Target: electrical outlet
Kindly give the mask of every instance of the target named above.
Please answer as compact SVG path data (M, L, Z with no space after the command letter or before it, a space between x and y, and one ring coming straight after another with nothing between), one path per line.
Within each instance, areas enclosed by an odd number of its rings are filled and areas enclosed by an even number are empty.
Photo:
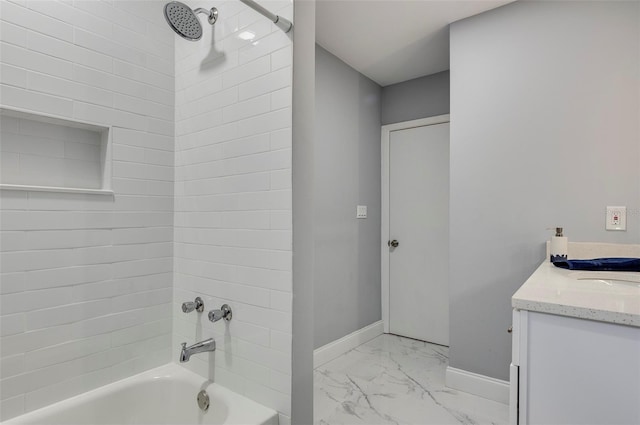
M608 206L606 214L606 230L622 231L626 231L626 206Z
M364 219L367 218L367 206L358 205L357 207L356 218L360 219Z

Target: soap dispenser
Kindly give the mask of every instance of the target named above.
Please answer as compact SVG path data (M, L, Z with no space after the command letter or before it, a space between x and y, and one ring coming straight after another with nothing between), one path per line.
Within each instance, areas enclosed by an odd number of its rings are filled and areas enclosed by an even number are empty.
M555 236L551 238L550 245L550 261L553 262L559 261L563 261L568 259L568 241L567 237L563 236L563 227L556 227L555 229L556 231Z

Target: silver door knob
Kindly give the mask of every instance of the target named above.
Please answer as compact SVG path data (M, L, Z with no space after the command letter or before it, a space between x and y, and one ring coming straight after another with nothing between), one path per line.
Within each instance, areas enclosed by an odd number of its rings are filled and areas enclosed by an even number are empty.
M391 247L395 248L399 246L399 242L398 241L394 239L395 240L388 241L388 246Z

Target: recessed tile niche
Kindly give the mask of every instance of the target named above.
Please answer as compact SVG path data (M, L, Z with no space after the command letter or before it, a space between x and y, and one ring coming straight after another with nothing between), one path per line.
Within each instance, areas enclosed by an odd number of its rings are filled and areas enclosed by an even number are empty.
M0 189L40 191L92 193L111 194L110 128L2 108L0 108Z

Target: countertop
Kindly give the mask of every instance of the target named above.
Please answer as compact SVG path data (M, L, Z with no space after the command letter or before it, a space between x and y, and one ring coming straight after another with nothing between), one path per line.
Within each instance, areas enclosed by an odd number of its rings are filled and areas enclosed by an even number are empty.
M579 280L575 278L576 274L581 272L557 268L552 263L545 261L539 267L512 297L512 307L519 309L626 325L640 327L640 283L617 284L608 284L600 280ZM640 272L631 274L640 278Z

